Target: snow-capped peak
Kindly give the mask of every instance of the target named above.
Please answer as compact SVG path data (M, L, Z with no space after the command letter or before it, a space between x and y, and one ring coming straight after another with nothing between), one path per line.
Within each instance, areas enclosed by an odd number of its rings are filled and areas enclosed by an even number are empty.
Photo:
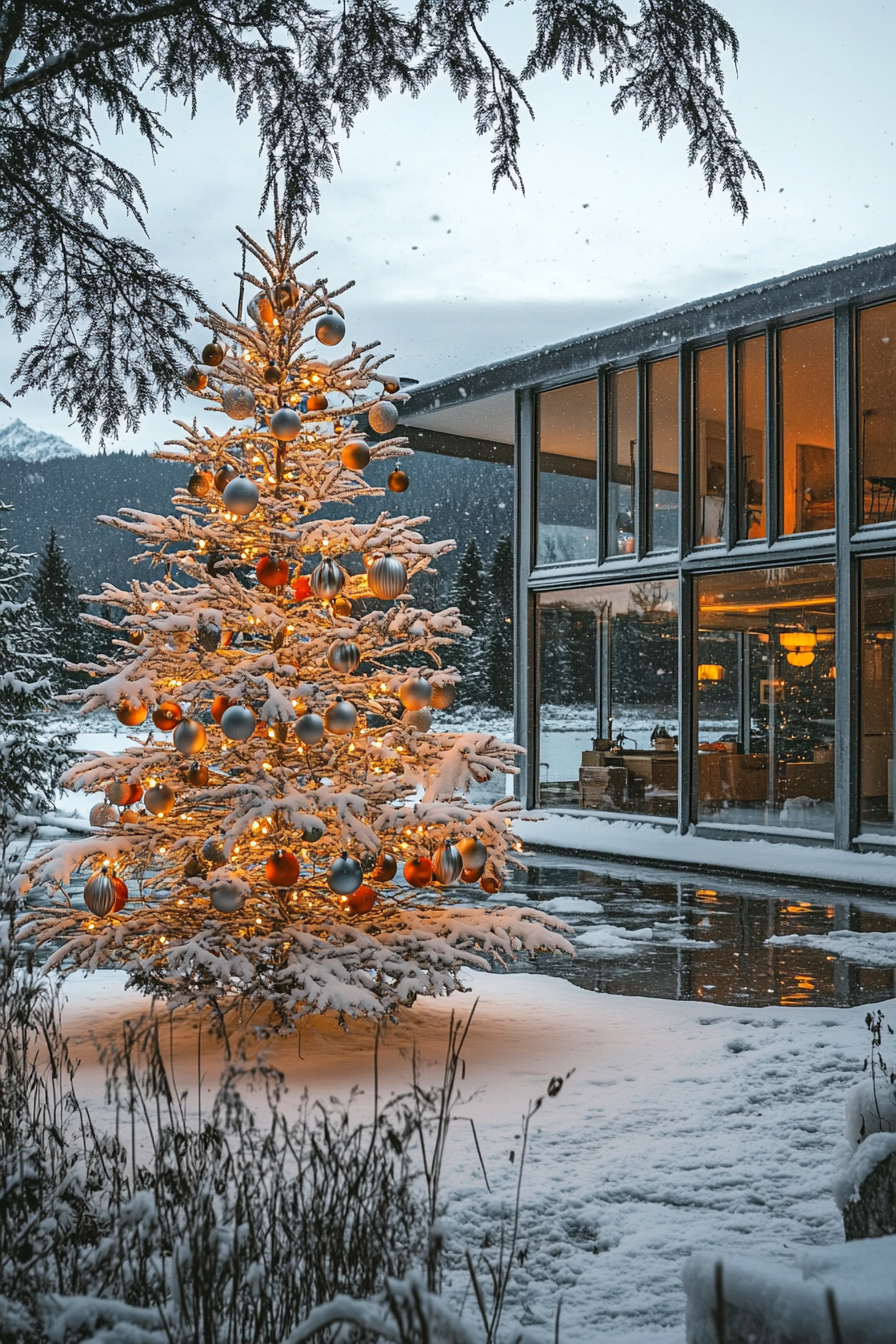
M58 436L31 428L17 419L0 429L0 459L14 459L32 463L44 462L51 459L82 456L81 450Z

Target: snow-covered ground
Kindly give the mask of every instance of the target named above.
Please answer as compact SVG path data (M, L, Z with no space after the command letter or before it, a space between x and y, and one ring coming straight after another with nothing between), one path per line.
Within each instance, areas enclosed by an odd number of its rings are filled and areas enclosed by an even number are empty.
M448 1222L453 1246L475 1249L511 1196L518 1167L520 1118L529 1100L544 1093L550 1077L566 1078L558 1097L546 1100L535 1121L522 1194L526 1259L515 1271L508 1312L551 1337L557 1296L563 1299L561 1338L565 1344L643 1344L684 1340L683 1262L696 1249L795 1261L800 1247L841 1242L843 1225L831 1194L834 1151L843 1134L846 1089L859 1075L866 1050L865 1009L747 1009L596 994L544 976L468 974L472 996L419 1003L383 1032L380 1054L380 1088L400 1090L408 1082L412 1047L435 1080L451 1013L478 1004L466 1049L461 1117L473 1116L493 1194L487 1193L467 1121L459 1117L449 1143ZM372 1098L374 1028L352 1023L346 1033L324 1018L267 1047L295 1096L306 1086L313 1095L346 1097L355 1084L364 1089L363 1106ZM120 976L108 973L69 981L66 1025L74 1053L82 1059L78 1089L92 1100L95 1121L105 1110L96 1052L146 1001L124 993ZM196 1077L197 1019L183 1013L174 1024L173 1057L182 1087ZM202 1067L207 1084L215 1077L221 1054L210 1038L204 1042ZM896 1003L883 1008L896 1025Z

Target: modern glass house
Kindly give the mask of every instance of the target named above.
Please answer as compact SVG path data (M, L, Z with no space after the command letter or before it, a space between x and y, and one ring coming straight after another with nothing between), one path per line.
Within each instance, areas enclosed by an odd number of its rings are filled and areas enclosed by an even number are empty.
M895 847L894 636L896 629L896 253L894 246L779 278L415 388L402 417L413 446L515 465L517 741L527 748L519 787L526 806L645 819L658 826L719 838L755 835L847 849Z

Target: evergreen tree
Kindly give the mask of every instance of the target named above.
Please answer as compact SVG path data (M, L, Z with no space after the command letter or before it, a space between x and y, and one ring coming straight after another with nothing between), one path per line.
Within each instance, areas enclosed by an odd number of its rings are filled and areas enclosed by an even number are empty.
M54 704L48 670L54 665L52 632L44 625L33 601L26 595L30 578L24 558L7 545L4 528L0 528L0 838L4 846L19 828L23 813L48 810L60 773L70 761L73 735L55 732L51 720ZM8 506L0 504L0 512L7 511Z
M94 752L68 770L66 786L106 795L89 838L51 844L28 865L27 881L51 893L42 908L37 898L18 924L22 935L56 947L54 963L66 968L124 965L137 986L175 1002L267 1004L274 1029L308 1012L384 1015L424 994L444 994L457 987L460 967L539 948L570 950L551 915L510 907L456 907L459 879L493 896L503 883L514 803L471 803L470 786L514 769L515 748L486 731L439 732L437 713L450 705L458 671L448 659L462 626L456 607L435 612L418 604L417 582L454 543L424 540L416 518L380 507L373 522L358 521L351 501L386 494L362 475L369 462L410 456L406 439L391 437L405 394L368 345L335 352L347 332L339 296L323 279L299 279L288 234L272 232L269 251L240 233L263 278L242 274L255 289L245 319L207 310L201 319L213 335L185 386L225 418L220 429L184 422L161 456L182 463L182 482L167 516L126 508L109 522L131 533L156 562L158 578L104 590L90 601L113 608L117 620L112 652L91 665L92 682L67 696L88 712L112 708L121 723L138 730L120 755ZM80 901L65 890L76 868L95 865ZM473 554L471 602L482 613L481 563ZM362 416L383 438L372 445L358 429Z
M79 663L85 655L88 642L85 638L85 629L81 620L76 589L71 579L70 567L59 544L55 528L51 528L45 547L39 558L38 569L32 584L32 596L41 618L51 633L54 652L60 660L58 678L59 682L72 682L72 673L67 675L61 663Z
M513 634L514 566L513 546L510 536L506 534L500 537L495 548L489 570L489 612L485 638L485 678L488 703L504 711L512 711L514 706L514 657Z
M471 637L457 648L456 660L463 675L463 684L459 689L459 701L469 704L482 702L484 689L483 666L483 636L488 613L488 602L485 573L478 544L474 536L467 544L458 565L455 583L455 603L462 621L472 632Z

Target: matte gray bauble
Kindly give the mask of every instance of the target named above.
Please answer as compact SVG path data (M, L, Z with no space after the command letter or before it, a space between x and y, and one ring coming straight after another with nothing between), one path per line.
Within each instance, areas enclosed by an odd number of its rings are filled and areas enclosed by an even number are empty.
M336 312L330 312L319 319L315 327L315 335L322 345L335 346L344 338L346 329L344 320Z
M369 567L367 573L368 587L374 596L384 600L392 600L402 595L407 587L407 572L402 562L390 554L375 559Z
M90 810L89 817L90 825L98 827L105 827L114 824L118 818L118 814L114 806L112 806L107 802L99 802Z
M401 684L398 693L399 698L403 706L409 710L418 710L426 707L430 704L432 693L429 682L425 678L419 677L410 677Z
M248 707L241 705L234 705L227 709L222 716L220 725L223 735L231 741L246 741L254 734L257 722L254 712Z
M175 748L181 755L191 755L199 753L205 748L207 740L206 730L202 723L192 719L184 719L175 728L172 740Z
M323 823L315 820L307 824L304 828L302 834L303 841L308 844L312 844L316 843L323 837L326 828Z
M353 705L338 695L325 711L324 722L327 732L337 735L344 735L352 732L357 722L357 713Z
M219 866L225 862L224 841L216 836L209 836L203 844L201 852L204 859L208 862L215 866Z
M222 401L223 409L230 418L237 420L242 420L254 414L255 408L255 395L250 389L241 385L231 385L224 390Z
M464 867L463 859L457 847L451 843L444 843L436 849L432 859L434 879L442 885L451 885L459 879Z
M310 577L311 588L316 595L325 600L333 600L338 596L345 584L345 573L337 563L329 558L321 562L313 571Z
M379 435L391 433L399 423L399 411L394 403L382 401L375 404L368 413L368 422L372 431Z
M331 865L327 875L327 884L333 892L339 895L352 895L363 882L363 874L360 864L354 859L348 856L347 852L343 852L340 858L335 859Z
M241 475L236 477L226 486L222 497L225 508L240 517L246 517L252 513L258 504L260 497L258 487L247 477Z
M224 880L215 886L210 895L210 900L213 907L220 913L230 914L238 911L245 905L245 896L242 885L234 881Z
M402 717L402 723L406 726L418 732L428 732L432 725L432 716L430 710L426 707L413 711L407 710Z
M270 420L270 430L279 441L288 442L297 438L301 430L302 422L301 416L290 407L281 407L272 416Z
M176 801L173 789L165 784L159 784L149 788L145 793L143 801L148 812L156 816L166 815L173 810Z
M353 672L358 666L360 662L360 652L358 646L354 642L342 640L336 640L330 646L327 653L327 662L332 671L337 673L347 675Z
M296 722L294 730L297 740L306 746L315 746L322 740L325 730L324 721L319 715L312 713L305 713Z

